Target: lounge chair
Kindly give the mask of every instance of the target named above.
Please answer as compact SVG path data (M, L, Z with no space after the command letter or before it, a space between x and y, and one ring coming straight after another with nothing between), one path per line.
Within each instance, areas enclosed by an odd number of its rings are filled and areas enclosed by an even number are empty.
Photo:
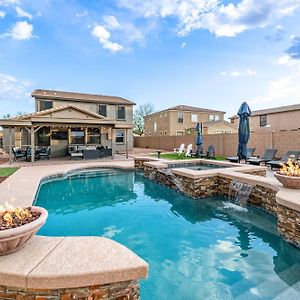
M38 154L40 158L47 158L49 160L51 153L51 149L49 145L48 147L44 148L40 151L39 152Z
M260 165L261 163L265 163L274 159L275 155L276 155L277 149L271 149L267 148L262 156L263 157L253 158L248 159L245 161L253 165Z
M22 158L26 159L26 153L19 148L15 147L12 147L12 152L14 156L14 159L12 160L17 161L17 159Z
M192 144L189 144L185 151L185 155L186 157L191 156L192 150L192 146L193 148Z
M267 162L266 165L270 166L272 170L274 168L275 168L279 169L283 163L286 163L291 156L296 160L298 159L300 155L300 151L287 151L285 155L279 160L272 160Z
M215 149L213 145L210 145L208 148L207 152L205 157L208 159L215 159Z
M173 152L180 155L180 154L184 153L185 148L185 144L183 142L183 145L182 143L178 149L174 149L174 151Z
M255 148L247 148L247 158L245 159L249 159L252 158L255 150ZM232 157L228 157L225 159L231 161L229 162L233 162L235 163L239 162L239 157L237 156L230 156Z

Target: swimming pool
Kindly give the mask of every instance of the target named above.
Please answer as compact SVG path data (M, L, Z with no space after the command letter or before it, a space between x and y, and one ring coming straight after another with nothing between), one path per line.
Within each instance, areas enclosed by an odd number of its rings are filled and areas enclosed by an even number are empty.
M135 252L149 263L149 278L141 283L141 299L271 299L279 295L286 296L290 299L296 299L299 295L300 265L300 251L283 241L277 232L275 219L264 212L251 208L242 208L228 202L222 197L217 197L194 200L150 180L138 173L107 169L73 174L68 177L45 182L40 187L35 204L45 207L49 212L49 219L38 234L52 236L70 236L93 235L111 238L123 244Z

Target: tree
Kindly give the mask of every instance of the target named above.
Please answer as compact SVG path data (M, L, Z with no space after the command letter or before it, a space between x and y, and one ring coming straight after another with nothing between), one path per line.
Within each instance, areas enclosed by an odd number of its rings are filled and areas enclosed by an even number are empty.
M12 115L8 113L4 115L3 114L3 119L9 119L13 116Z
M149 103L147 103L140 105L135 109L134 114L134 125L135 123L134 133L140 135L138 136L142 136L144 134L145 128L144 118L155 111L153 104L152 104L148 102Z

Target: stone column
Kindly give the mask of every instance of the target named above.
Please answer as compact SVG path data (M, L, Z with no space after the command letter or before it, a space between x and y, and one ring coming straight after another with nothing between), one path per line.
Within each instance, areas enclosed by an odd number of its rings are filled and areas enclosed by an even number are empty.
M31 131L30 129L31 137L31 162L34 162L35 160L35 135L34 126L31 126Z

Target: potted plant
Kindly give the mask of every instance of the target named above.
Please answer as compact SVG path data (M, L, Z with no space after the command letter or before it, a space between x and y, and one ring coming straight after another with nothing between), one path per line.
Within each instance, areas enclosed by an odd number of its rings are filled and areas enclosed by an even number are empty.
M293 159L289 158L287 162L282 164L282 168L278 171L274 173L274 175L277 179L278 181L282 183L283 186L287 188L298 189L300 188L300 167L297 161Z
M0 256L12 253L21 249L25 244L43 225L46 221L48 214L46 209L39 207L34 206L26 208L18 208L0 209Z

